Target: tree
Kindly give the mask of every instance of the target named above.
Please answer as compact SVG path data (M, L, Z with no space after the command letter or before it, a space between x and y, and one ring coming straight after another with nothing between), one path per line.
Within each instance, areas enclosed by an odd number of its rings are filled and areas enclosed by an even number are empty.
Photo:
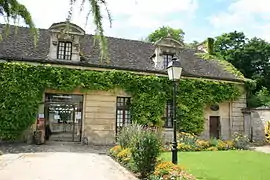
M35 26L31 16L29 12L25 6L21 4L16 0L0 0L0 16L4 16L5 17L8 24L9 24L10 20L12 20L15 22L19 19L17 18L22 18L25 22L25 24L29 26L31 31L34 36L34 42L36 42L37 38L37 31L35 28ZM8 30L9 26L6 26L6 30ZM1 37L2 39L2 36Z
M251 94L250 100L251 106L256 106L258 105L257 101L255 104L254 98L259 98L259 93L265 86L270 91L270 62L269 64L270 56L270 44L264 40L256 37L251 39L246 38L243 32L238 32L234 31L234 32L222 34L221 36L216 37L215 47L215 53L219 56L233 64L236 68L242 72L244 76L251 79L256 80L257 84L256 88L255 88Z
M102 21L101 8L102 6L106 7L108 18L109 16L110 24L112 20L110 14L110 13L107 7L107 1L105 0L69 0L70 6L69 14L67 18L67 22L68 24L72 16L72 11L75 3L79 1L80 1L81 5L81 11L86 2L90 3L90 7L88 15L86 18L88 19L89 16L92 15L96 29L96 36L95 36L99 43L99 45L101 52L101 60L103 57L108 58L107 42L105 36L104 38L104 33ZM31 15L25 6L21 4L16 0L0 0L0 16L4 16L7 20L8 25L11 19L15 22L21 17L30 28L35 40L35 42L38 37L38 33L33 21Z
M186 43L185 46L189 48L196 48L199 44L199 42L195 40L194 41L190 43Z
M252 106L253 107L270 106L270 91L266 90L268 89L264 87L262 87L262 89L257 92L248 99L250 105L251 104Z
M150 34L148 35L147 40L149 42L153 42L153 43L161 39L161 38L171 36L171 38L172 38L178 41L183 41L184 37L184 33L185 34L183 30L181 29L174 29L170 27L166 26L163 26L161 27Z

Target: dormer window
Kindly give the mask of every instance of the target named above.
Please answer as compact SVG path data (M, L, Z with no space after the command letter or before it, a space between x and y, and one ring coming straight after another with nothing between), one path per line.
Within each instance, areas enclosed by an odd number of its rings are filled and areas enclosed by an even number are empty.
M72 52L72 42L60 41L58 42L57 55L57 59L67 60L71 60Z
M168 66L169 62L171 62L173 57L175 56L172 54L163 54L163 66L165 70Z

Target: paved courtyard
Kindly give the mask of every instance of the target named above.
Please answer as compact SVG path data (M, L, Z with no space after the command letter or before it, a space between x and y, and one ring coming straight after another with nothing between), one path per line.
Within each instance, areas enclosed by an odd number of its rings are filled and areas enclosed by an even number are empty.
M268 145L264 146L256 147L252 148L256 151L267 153L270 153L270 146Z
M13 146L15 145L0 145L0 150L6 153L0 157L0 180L78 180L88 180L92 179L101 180L137 180L134 176L105 154L108 148L109 147L94 147L70 144L56 144L39 146L21 145Z

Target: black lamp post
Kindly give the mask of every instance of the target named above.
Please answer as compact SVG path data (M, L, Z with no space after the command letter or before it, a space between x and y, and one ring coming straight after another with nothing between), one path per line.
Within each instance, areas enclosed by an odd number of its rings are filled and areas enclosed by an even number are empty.
M177 81L180 80L181 75L182 71L182 69L180 65L180 62L175 56L170 63L168 65L167 70L169 78L169 80L173 81L174 86L173 89L173 134L172 151L172 163L177 164L177 147L176 122L176 97L177 85Z

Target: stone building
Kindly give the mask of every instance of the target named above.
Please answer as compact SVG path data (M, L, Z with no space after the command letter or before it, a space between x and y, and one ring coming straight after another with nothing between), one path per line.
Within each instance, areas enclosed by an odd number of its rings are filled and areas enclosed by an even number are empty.
M184 48L184 44L170 38L164 38L153 44L139 41L118 38L108 37L108 43L110 58L110 64L100 63L100 54L97 46L94 46L94 39L93 35L86 34L82 28L72 23L67 27L65 22L53 23L49 29L39 29L39 40L37 46L35 47L28 28L19 27L17 34L11 27L9 36L3 39L0 43L0 60L3 62L9 61L22 62L34 64L49 64L53 66L100 71L107 71L112 69L123 70L133 72L140 74L153 74L162 76L166 76L166 68L171 59L176 56L180 59L183 70L182 78L203 78L212 81L226 81L236 83L243 87L243 80L226 70L217 62L204 60L195 56L196 50L188 49ZM48 123L53 133L51 140L78 141L85 141L96 144L110 144L115 142L115 136L118 129L126 123L130 123L130 112L127 105L132 97L121 90L115 90L114 92L100 91L94 91L83 93L78 90L68 93L56 91L49 89L44 92L44 101L39 108L37 125L34 125L35 129ZM245 93L237 101L231 102L224 102L218 105L212 105L205 108L205 129L201 136L207 139L211 136L224 139L230 139L234 132L244 132L244 121L241 109L246 107ZM171 122L165 122L165 128L166 136L171 138ZM66 28L68 33L62 33Z
M266 131L268 123L270 123L270 107L264 106L263 107L253 108L249 108L243 109L244 119L245 135L247 135L251 141L258 143L265 143L266 139Z

